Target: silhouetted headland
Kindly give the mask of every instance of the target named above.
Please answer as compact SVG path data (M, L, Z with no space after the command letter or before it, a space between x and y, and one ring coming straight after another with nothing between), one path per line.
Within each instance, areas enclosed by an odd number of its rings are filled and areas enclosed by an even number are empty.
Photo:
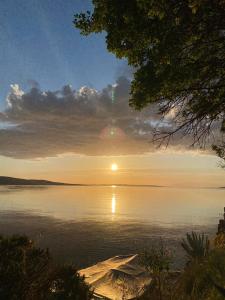
M41 180L33 179L26 179L16 178L12 177L0 176L0 185L37 185L56 186L104 186L102 187L107 186L128 187L162 187L164 186L156 185L151 185L143 184L145 185L135 184L91 184L73 183L69 183L57 182L45 180L39 179Z
M12 177L0 176L0 185L74 185L72 184L66 183L56 182L45 180L27 179L14 178Z

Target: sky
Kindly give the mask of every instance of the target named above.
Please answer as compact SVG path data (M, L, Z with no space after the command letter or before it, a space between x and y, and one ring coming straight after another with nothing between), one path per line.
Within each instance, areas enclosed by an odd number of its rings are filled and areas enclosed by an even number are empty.
M120 60L107 51L104 34L96 34L86 37L81 36L78 30L73 27L73 15L77 12L91 10L91 0L0 0L0 6L0 159L0 175L28 178L42 178L67 182L83 183L132 184L151 184L175 186L192 186L215 187L224 185L225 173L219 166L219 161L210 150L190 149L191 137L184 138L180 135L173 141L166 150L158 149L151 143L152 131L156 125L166 129L174 125L171 114L162 121L156 113L157 107L151 106L140 112L135 112L128 104L132 72L125 60ZM118 164L118 171L112 172L110 168L112 163Z

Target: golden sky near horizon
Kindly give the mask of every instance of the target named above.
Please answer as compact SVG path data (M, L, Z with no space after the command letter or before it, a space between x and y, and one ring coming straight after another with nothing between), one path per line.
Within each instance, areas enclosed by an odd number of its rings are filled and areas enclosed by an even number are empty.
M0 156L1 175L8 176L26 178L44 179L74 183L99 184L148 184L169 186L200 187L216 187L225 185L225 171L219 165L219 161L217 156L196 154L194 152L178 153L167 152L157 152L152 154L144 155L110 156L82 156L71 154L50 158L28 160L8 158ZM113 163L117 164L118 170L112 172L111 167Z

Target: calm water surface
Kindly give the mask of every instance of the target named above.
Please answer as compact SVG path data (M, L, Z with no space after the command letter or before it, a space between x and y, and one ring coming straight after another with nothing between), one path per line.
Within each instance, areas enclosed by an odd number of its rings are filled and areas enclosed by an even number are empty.
M48 247L56 259L60 261L73 263L78 267L84 267L114 255L133 253L158 242L162 239L181 262L184 258L180 246L180 240L187 231L195 230L200 232L204 232L212 236L216 231L218 220L221 216L225 202L225 190L219 189L187 189L140 187L100 187L95 186L85 187L0 187L0 234L26 234L30 236L42 247Z

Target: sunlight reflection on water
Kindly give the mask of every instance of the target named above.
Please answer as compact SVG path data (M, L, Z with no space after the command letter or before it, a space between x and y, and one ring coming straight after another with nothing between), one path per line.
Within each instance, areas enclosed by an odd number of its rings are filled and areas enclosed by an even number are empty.
M114 193L112 196L112 214L115 214L116 212L116 197Z
M0 187L0 234L27 234L44 247L48 247L57 259L66 262L72 262L81 267L87 266L98 261L115 255L133 253L137 252L162 238L182 260L182 255L180 251L180 240L187 231L196 230L210 234L215 233L219 217L223 210L225 195L225 190L188 189L125 187L26 187Z

